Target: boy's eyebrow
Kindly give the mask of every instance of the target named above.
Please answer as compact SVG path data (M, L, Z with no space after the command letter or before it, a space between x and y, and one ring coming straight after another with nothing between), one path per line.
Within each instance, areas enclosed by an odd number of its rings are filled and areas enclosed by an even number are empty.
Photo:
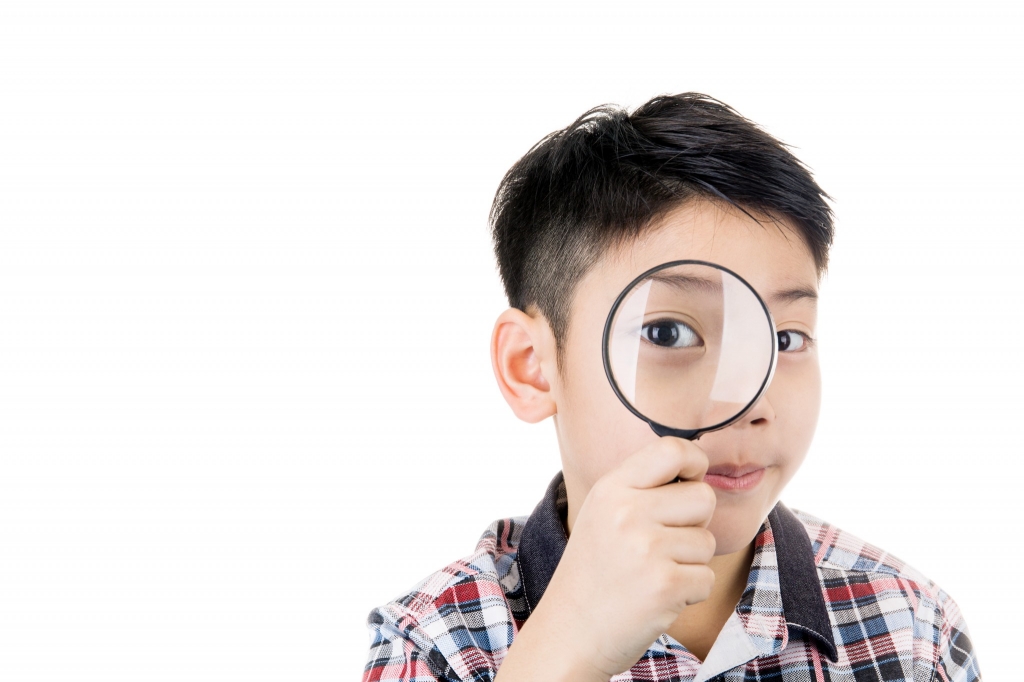
M808 299L813 303L817 301L818 295L816 291L812 288L804 286L797 286L797 287L776 291L769 296L770 303L789 303L804 299Z
M721 293L721 283L703 277L690 275L676 274L656 274L651 277L652 280L665 283L681 289L696 289L713 293Z
M653 280L665 283L683 289L696 289L711 293L721 293L721 283L699 276L670 273L662 273L652 276ZM806 299L814 303L818 298L817 292L810 286L802 285L780 290L772 293L768 298L768 303L779 304L784 304Z

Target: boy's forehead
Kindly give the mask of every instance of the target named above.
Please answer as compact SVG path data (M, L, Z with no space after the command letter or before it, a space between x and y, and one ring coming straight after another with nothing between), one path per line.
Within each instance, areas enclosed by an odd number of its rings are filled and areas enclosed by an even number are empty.
M731 269L748 281L771 305L770 297L781 303L802 300L813 303L817 294L818 273L813 254L799 231L786 220L764 218L758 221L737 208L701 201L686 203L652 224L636 238L609 248L595 269L594 285L619 291L634 278L648 269L671 260L694 259L710 261Z

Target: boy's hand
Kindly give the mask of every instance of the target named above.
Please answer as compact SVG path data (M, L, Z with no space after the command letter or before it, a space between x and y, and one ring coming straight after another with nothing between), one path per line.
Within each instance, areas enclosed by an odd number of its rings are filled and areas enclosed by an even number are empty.
M715 577L708 564L715 552L715 538L707 529L715 507L715 492L702 480L709 464L705 453L691 441L666 436L638 452L597 481L584 500L574 524L568 544L544 596L522 630L534 629L532 640L553 638L565 659L559 662L591 679L607 680L635 664L655 639L669 628L686 606L708 599Z

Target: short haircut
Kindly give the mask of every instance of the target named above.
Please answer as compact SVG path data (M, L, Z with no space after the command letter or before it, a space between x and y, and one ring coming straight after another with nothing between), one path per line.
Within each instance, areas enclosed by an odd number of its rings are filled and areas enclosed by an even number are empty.
M596 106L567 127L547 135L510 168L500 183L491 209L490 221L498 267L510 306L525 311L534 304L548 320L554 334L560 367L575 286L610 246L636 238L655 221L682 204L699 198L732 205L773 220L786 219L797 228L813 254L819 277L825 272L834 231L832 210L808 169L779 141L722 102L697 92L655 97L631 113L615 105Z

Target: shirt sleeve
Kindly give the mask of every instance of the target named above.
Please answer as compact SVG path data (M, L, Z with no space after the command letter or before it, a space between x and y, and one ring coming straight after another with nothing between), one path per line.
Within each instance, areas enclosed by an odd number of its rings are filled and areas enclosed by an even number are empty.
M509 520L498 520L484 533L474 554L452 563L422 580L404 594L370 611L365 623L370 631L370 648L362 682L491 682L497 674L497 668L518 629L500 576L507 576L514 555L507 544L510 530ZM495 537L503 537L502 566L495 565ZM506 531L496 533L502 526Z
M938 662L935 679L944 682L973 682L981 679L981 674L965 620L956 602L945 593L940 593L940 605L942 616L939 641Z
M415 623L409 621L403 625L388 609L378 607L371 611L366 622L370 632L370 647L361 682L458 682L440 651L417 633Z

